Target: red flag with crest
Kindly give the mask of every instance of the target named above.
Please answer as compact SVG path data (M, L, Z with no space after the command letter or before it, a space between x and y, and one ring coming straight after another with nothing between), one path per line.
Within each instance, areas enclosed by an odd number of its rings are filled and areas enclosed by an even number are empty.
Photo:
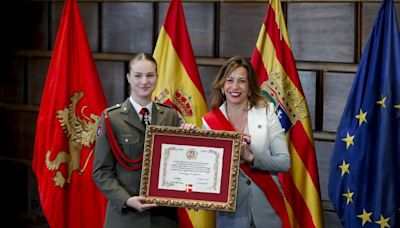
M106 201L99 190L95 186L91 176L95 140L97 127L100 115L106 106L106 101L91 52L86 35L76 0L66 0L62 15L42 97L37 123L33 162L33 170L37 177L41 205L50 227L103 227L104 216Z

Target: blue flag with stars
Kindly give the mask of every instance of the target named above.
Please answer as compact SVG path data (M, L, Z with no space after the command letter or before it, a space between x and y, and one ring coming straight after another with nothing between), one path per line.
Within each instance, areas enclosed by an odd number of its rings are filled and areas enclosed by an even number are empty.
M394 6L392 0L384 0L381 6L370 37L365 47L348 99L337 133L333 155L330 164L330 173L328 189L328 193L334 207L344 227L400 227L400 44L398 24Z

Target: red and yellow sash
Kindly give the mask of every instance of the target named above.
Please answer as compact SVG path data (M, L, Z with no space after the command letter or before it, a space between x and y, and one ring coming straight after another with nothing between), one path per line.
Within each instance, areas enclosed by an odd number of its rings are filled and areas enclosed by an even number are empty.
M269 202L280 218L282 222L282 227L290 227L290 224L283 196L277 185L269 173L265 171L251 169L247 163L243 163L239 166L253 182L257 184L266 196ZM208 112L204 117L204 119L212 130L216 130L235 131L234 127L233 127L229 121L217 107L210 112Z

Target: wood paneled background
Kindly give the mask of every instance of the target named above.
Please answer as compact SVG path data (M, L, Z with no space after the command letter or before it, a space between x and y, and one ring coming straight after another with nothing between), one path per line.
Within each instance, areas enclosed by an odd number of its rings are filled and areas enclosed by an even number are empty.
M0 173L2 201L1 221L8 221L17 226L46 227L47 225L40 209L37 192L36 180L31 170L36 121L42 93L64 1L51 1L13 0L0 16L2 32L0 55L1 61L0 112ZM353 81L363 47L367 40L380 5L378 1L337 0L325 1L283 1L289 36L303 86L311 113L319 171L326 227L341 227L327 196L327 186L329 171L329 163L334 144L335 132ZM168 5L168 1L89 0L78 1L85 28L109 105L121 102L127 95L127 84L125 78L129 58L136 52L152 52ZM267 1L226 0L222 1L184 1L186 20L203 85L208 101L210 93L210 84L222 63L231 56L237 54L250 58L267 8ZM395 2L399 16L399 3Z

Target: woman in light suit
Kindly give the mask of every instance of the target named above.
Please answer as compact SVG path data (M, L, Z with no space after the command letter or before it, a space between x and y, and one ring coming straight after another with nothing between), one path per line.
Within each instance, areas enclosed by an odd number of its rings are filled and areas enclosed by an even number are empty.
M203 118L203 129L243 131L243 139L241 151L241 161L236 208L235 213L225 212L217 212L217 227L279 227L286 226L287 214L278 208L284 208L284 198L277 177L277 172L286 172L290 167L290 156L284 134L284 130L281 126L272 103L266 103L257 81L257 77L249 62L240 56L235 56L228 60L222 67L212 85L211 105L213 110L206 114ZM223 129L216 127L214 123L221 123L225 121L227 125Z

